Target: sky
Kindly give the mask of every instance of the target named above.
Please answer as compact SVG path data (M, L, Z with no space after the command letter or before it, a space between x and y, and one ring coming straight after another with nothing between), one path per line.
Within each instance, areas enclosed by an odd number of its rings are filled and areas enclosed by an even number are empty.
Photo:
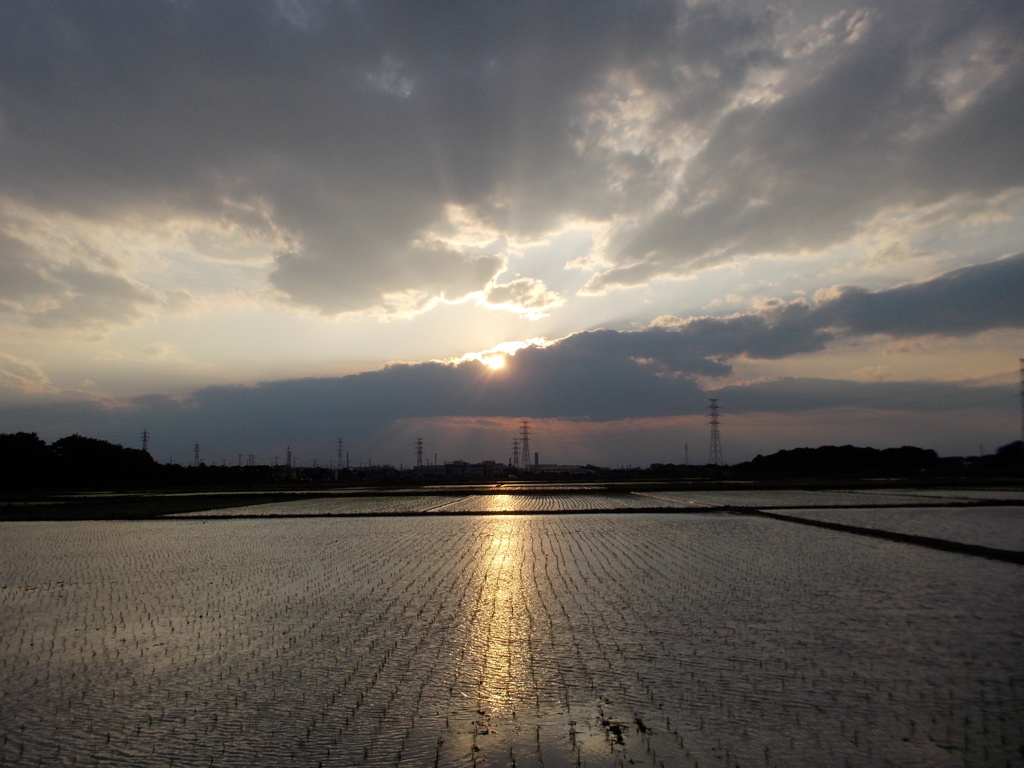
M32 431L49 441L75 433L141 448L143 431L157 461L214 463L333 463L370 464L413 465L420 438L425 462L509 460L525 419L531 448L542 463L624 466L709 461L709 397L718 401L722 455L727 465L783 449L817 445L921 446L949 456L989 452L1021 437L1020 361L1024 351L1024 6L1019 0L813 0L406 1L376 0L5 0L0 15L0 432Z

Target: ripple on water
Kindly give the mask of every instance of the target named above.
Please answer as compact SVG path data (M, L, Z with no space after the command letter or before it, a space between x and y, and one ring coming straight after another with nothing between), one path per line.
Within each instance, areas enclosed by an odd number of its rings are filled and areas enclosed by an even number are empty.
M1024 738L1022 568L775 521L731 516L636 513L621 515L264 519L3 525L4 557L0 564L0 765L344 765L608 765L976 765L1012 763Z

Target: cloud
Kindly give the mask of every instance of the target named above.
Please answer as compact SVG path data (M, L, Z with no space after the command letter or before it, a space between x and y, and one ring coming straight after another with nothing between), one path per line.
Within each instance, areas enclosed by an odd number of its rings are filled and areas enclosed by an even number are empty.
M881 333L899 337L929 334L963 337L982 331L999 328L1024 328L1024 303L1021 299L1021 287L1024 283L1024 252L992 263L958 269L927 281L875 292L849 287L837 288L834 295L814 310L815 319L823 326L840 328L849 333L860 335Z
M803 301L769 307L755 314L741 314L723 318L695 318L683 320L678 318L663 317L658 319L656 327L674 328L674 332L695 352L726 360L740 356L764 359L777 359L796 354L820 351L835 338L833 334L816 325L812 308Z
M67 2L6 4L0 18L0 82L3 88L0 192L39 212L68 211L86 220L105 221L133 215L157 223L176 217L208 222L211 228L246 219L252 236L287 240L268 279L293 302L331 314L369 309L404 311L480 291L497 275L498 262L442 242L424 242L450 205L462 205L507 231L541 232L573 210L589 207L594 190L601 190L601 169L576 153L570 128L580 99L620 55L636 56L651 38L662 38L672 7L656 3L647 8L613 2L507 8L503 3L327 4L254 2L181 3L159 0L90 6Z
M68 254L46 253L24 241L0 232L0 308L27 320L30 325L40 328L105 328L110 325L134 323L161 302L154 291L124 275L110 259L89 260L88 249L81 249L86 257L78 256L73 248Z
M303 430L368 434L398 419L539 418L594 423L700 415L709 383L731 373L734 362L814 354L863 336L964 338L987 329L1021 328L1022 255L992 261L1013 249L1024 170L1024 7L1018 1L868 0L853 10L837 0L809 3L571 0L555 3L268 0L7 1L0 8L0 310L20 332L59 345L68 328L96 333L183 309L245 307L231 317L254 336L285 306L301 316L304 347L330 347L331 363L304 360L287 370L326 370L388 359L383 332L355 322L324 323L314 316L412 317L454 303L434 323L392 325L418 345L417 332L433 334L422 358L463 352L443 322L509 312L540 320L537 332L558 340L519 349L499 371L473 361L397 365L351 377L270 382L252 387L199 389L183 401L150 398L116 409L98 403L82 407L82 419L98 425L150 418L170 432L241 442L250 431L282 444ZM672 289L637 292L646 307L570 296L580 280L589 295L691 274L748 257L826 253L809 271L828 275L857 262L873 282L818 291L814 299L778 300L722 318L664 314L697 304L723 312L718 295L672 299ZM131 342L186 375L188 362L217 354L213 338L198 353L186 337L187 324L140 329ZM866 402L873 389L793 380L736 391L769 407L804 387L821 393L822 403ZM7 385L49 397L45 375L14 357L5 364ZM979 264L904 286L931 263L962 264ZM663 315L642 330L573 330L614 322L637 329L645 311ZM482 347L506 337L497 321L476 335ZM72 408L45 416L41 403L36 416L71 425ZM359 341L344 350L329 345L351 330ZM222 356L217 381L231 380L231 355ZM111 335L110 354L133 360ZM820 287L801 275L804 296Z
M893 208L929 205L956 197L991 197L1024 184L1024 136L1019 128L1024 111L1024 14L1019 5L1002 2L979 5L913 2L868 9L871 22L844 26L857 32L837 37L832 32L810 49L790 52L782 79L769 90L770 97L722 111L718 123L681 172L671 204L639 221L624 220L616 228L603 256L611 267L593 277L583 292L596 294L665 277L685 275L741 256L818 251L849 240L874 218Z
M524 346L506 354L506 365L497 371L471 357L454 363L404 363L346 377L268 382L252 387L208 387L197 391L183 404L173 401L187 415L191 409L221 423L249 423L258 412L263 429L287 431L287 424L312 422L378 424L402 418L459 417L518 417L604 420L700 413L705 395L697 380L728 375L734 358L774 359L823 350L834 340L879 334L900 338L934 334L960 337L986 330L1024 327L1024 313L1016 287L1024 283L1024 253L990 263L952 271L929 280L879 292L843 286L813 302L768 302L757 312L724 317L660 318L649 328L632 331L605 329L575 333L554 342ZM837 404L861 385L804 380L824 398L821 406ZM739 394L771 393L774 386L797 392L793 384L760 384ZM155 344L153 354L162 354L168 347ZM909 396L905 405L912 408L916 396ZM804 402L815 401L799 391Z
M691 352L725 360L742 356L759 359L773 359L824 350L832 340L882 334L897 338L933 335L962 338L986 330L1024 327L1024 304L1020 299L1020 286L1024 284L1024 252L990 263L957 269L929 280L874 292L858 287L838 287L820 293L817 301L772 302L757 312L720 318L680 318L666 315L655 320L652 327L672 329Z
M345 377L271 381L252 386L213 386L200 389L184 400L150 399L135 401L137 409L174 410L179 418L204 431L219 425L227 433L239 432L239 425L259 423L259 430L283 440L299 424L365 432L399 419L444 417L545 418L605 421L702 413L706 393L698 381L726 376L735 357L774 359L821 350L836 339L882 334L898 337L933 334L958 336L999 328L1024 327L1024 316L1016 287L1024 283L1024 253L991 263L955 270L930 280L883 291L843 288L817 302L770 302L755 313L718 318L661 318L649 328L634 331L600 330L577 332L554 342L524 346L506 354L506 366L496 370L473 358L452 362L403 363ZM872 407L895 403L907 409L977 404L979 390L966 392L960 384L833 381L810 379L770 381L727 389L732 408L835 407L850 402Z
M798 56L787 48L787 24L818 24L819 19L737 4L609 0L552 4L452 3L170 2L121 2L104 4L12 2L0 10L1 165L0 193L43 215L59 210L95 222L187 220L216 232L238 227L250 240L278 247L265 279L290 302L332 314L363 311L407 313L482 291L499 273L499 262L440 235L450 207L461 207L478 223L510 237L550 235L571 219L614 231L603 256L611 266L589 284L590 293L691 271L734 254L816 247L847 237L863 219L891 202L973 191L981 195L1017 183L1015 115L999 111L1017 90L1014 6L914 2L912 12L871 10L832 24L830 41ZM944 105L936 82L982 44L948 59L971 34L984 39L1001 74L958 96L958 113ZM991 140L971 148L970 182L957 183L948 158L976 132ZM76 309L79 318L103 306L83 300Z
M412 247L374 251L366 256L375 264L370 271L341 260L293 253L281 254L271 278L274 285L300 304L312 304L328 315L376 308L388 314L415 314L446 298L459 299L483 289L505 266L500 256L463 254L437 241Z
M153 435L152 450L162 460L190 461L195 442L206 460L235 462L238 453L255 455L258 462L283 461L286 446L307 462L314 456L323 464L333 458L337 438L341 438L357 463L411 463L414 437L422 437L446 459L504 458L521 418L531 420L535 447L546 460L614 465L618 462L682 461L682 442L692 440L694 461L702 461L708 396L718 397L722 404L726 454L731 463L792 444L857 442L885 446L913 440L928 447L950 450L949 424L971 413L972 434L992 434L995 442L1016 404L1014 387L951 382L858 382L809 378L788 378L703 390L689 377L665 377L653 366L619 354L609 359L591 355L589 336L567 343L521 350L501 371L493 372L480 363L399 365L364 374L337 378L281 380L248 387L206 387L183 399L151 395L126 404L42 402L0 407L5 429L36 431L49 440L76 432L133 445L144 427ZM664 335L640 334L629 341L656 347ZM755 432L767 423L773 425L762 435ZM794 429L793 417L804 427Z
M519 278L506 283L494 283L489 286L483 300L486 306L518 313L534 319L543 316L548 312L565 304L565 299L557 293L549 290L543 281L531 278Z
M31 324L41 328L105 326L109 324L125 324L140 320L144 315L144 308L158 303L158 299L152 291L118 274L96 271L82 264L72 264L53 271L52 276L61 287L60 295L56 297L56 306L31 315Z
M719 388L709 392L729 404L729 410L736 413L751 412L771 412L778 413L850 408L898 413L919 412L948 412L1005 405L1011 394L1006 387L966 385L962 382L913 381L895 382L862 382L808 377L804 378L784 378Z
M734 358L777 358L824 349L834 339L879 334L901 337L937 334L960 336L994 328L1024 327L1017 286L1024 284L1024 253L991 263L952 271L930 280L883 291L841 288L814 302L769 302L755 313L719 318L661 318L649 328L634 331L598 330L575 333L551 343L530 345L505 353L505 366L495 369L478 359L390 365L382 369L343 377L278 380L251 386L210 386L178 399L151 394L126 404L80 403L77 412L67 403L38 402L4 408L3 422L34 431L93 431L98 435L135 434L141 426L175 439L179 458L195 440L231 457L239 446L263 446L245 450L278 451L286 444L308 455L343 437L380 457L404 450L394 444L416 424L470 424L479 419L504 423L523 418L537 419L566 435L568 423L622 425L647 419L663 443L672 429L653 426L660 420L702 419L708 395L718 396L732 414L781 414L816 411L849 420L851 411L904 414L918 434L929 434L926 421L953 412L989 413L1015 406L1014 393L1004 386L925 381L865 382L808 378L775 379L709 389L700 383L729 374ZM0 355L0 384L37 395L56 393L41 370L29 361ZM612 440L605 449L587 448L587 457L616 456ZM491 423L467 445L478 445L496 430Z
M18 393L35 395L46 394L55 394L59 392L44 372L35 362L0 352L0 389L13 390Z
M33 250L24 242L0 232L0 304L6 311L15 311L36 305L46 297L61 291L58 283L46 275L35 260Z

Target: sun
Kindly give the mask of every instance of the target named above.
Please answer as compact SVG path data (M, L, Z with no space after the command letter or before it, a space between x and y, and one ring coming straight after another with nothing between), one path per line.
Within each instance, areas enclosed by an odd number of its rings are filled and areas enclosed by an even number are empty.
M496 371L505 367L506 363L506 359L504 354L495 354L487 356L481 358L481 362L491 370Z

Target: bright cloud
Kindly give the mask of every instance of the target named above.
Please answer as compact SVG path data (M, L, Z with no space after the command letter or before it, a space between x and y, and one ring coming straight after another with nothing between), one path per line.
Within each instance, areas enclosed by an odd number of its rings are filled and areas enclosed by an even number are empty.
M558 294L549 290L542 281L531 278L519 278L508 283L495 283L488 287L483 302L485 306L515 312L531 318L537 318L565 304L565 299Z

